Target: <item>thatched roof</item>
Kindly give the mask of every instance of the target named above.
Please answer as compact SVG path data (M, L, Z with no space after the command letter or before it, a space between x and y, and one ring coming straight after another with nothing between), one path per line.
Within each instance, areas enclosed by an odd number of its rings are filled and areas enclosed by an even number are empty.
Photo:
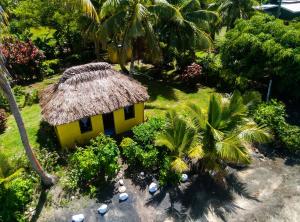
M41 93L40 100L40 104L42 108L42 115L45 121L52 125L59 125L72 122L80 119L84 117L111 112L120 108L130 105L146 101L149 97L147 91L147 89L138 82L130 77L122 74L112 69L111 65L107 63L91 63L89 64L72 67L65 71L58 83L49 86Z

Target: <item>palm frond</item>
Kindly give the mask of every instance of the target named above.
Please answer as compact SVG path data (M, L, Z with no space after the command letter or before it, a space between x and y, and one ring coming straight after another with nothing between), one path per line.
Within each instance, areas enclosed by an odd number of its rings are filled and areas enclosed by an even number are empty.
M189 168L187 164L180 158L176 158L173 162L172 160L171 167L175 172L181 173L187 171Z
M209 123L212 127L213 128L217 129L220 123L221 118L222 114L222 102L220 96L216 94L213 94L210 99L209 103L208 114L208 121Z
M188 153L188 157L191 159L196 160L198 160L204 157L205 155L204 151L202 147L203 146L199 144L195 146L191 149L190 150Z
M269 129L263 126L258 126L254 123L248 123L240 129L239 129L240 131L238 135L238 137L241 141L248 142L256 142L263 143L270 142L270 141L273 137Z
M188 115L196 129L200 130L204 130L206 127L206 117L203 113L201 109L195 104L189 103L188 105L187 103L188 111Z
M83 12L91 18L95 20L97 22L99 22L99 18L96 10L91 0L80 0L79 3L81 4ZM77 0L76 2L78 2Z
M250 157L247 150L240 141L238 137L233 136L228 138L227 138L222 141L216 142L215 147L216 145L216 151L219 157L223 160L229 162L241 163L248 164L250 163Z

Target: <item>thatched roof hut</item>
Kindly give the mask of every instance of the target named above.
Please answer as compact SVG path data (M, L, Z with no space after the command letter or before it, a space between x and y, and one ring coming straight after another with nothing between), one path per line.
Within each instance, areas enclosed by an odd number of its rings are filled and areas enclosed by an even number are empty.
M41 93L40 102L42 109L42 116L47 122L54 126L69 123L85 117L108 113L121 108L148 100L149 96L147 92L147 88L143 86L138 82L132 78L112 69L111 65L107 63L92 63L84 65L77 66L67 69L61 78L58 83L49 86Z

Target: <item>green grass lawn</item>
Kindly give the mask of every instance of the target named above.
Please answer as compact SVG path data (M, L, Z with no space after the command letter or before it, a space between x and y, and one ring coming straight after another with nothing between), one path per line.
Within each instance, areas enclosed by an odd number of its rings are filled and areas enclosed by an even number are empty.
M161 116L169 109L173 108L181 111L183 105L189 102L197 103L202 107L207 107L208 101L211 94L215 91L210 88L201 88L193 91L184 89L184 90L176 86L170 86L170 84L153 80L143 79L145 78L139 79L142 83L148 87L148 91L151 99L145 104L145 113L146 117ZM9 116L7 126L5 133L0 135L0 153L3 153L7 156L11 157L23 152L22 144L19 136L17 127L13 117ZM39 105L35 104L36 105L24 107L21 112L29 138L32 147L41 147L38 141L38 134L40 127L41 117L40 113L41 109ZM36 83L29 86L28 87L40 90L52 83L57 81L59 77L58 75L50 79L46 79L42 82ZM41 135L41 137L47 137L47 135Z

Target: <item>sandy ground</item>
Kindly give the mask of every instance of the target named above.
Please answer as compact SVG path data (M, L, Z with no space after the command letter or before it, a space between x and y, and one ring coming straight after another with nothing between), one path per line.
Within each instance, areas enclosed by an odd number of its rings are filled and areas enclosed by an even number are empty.
M230 169L231 172L228 178L228 187L221 186L215 183L208 177L193 177L190 182L181 185L179 189L163 189L152 196L148 192L133 184L131 180L125 178L126 191L129 195L129 199L124 202L119 202L117 193L112 191L106 191L107 197L100 200L89 199L88 197L83 197L73 200L64 207L55 206L43 207L37 221L44 222L56 222L71 221L71 216L80 213L84 213L86 222L96 222L101 221L120 222L124 221L135 222L151 222L155 221L160 222L185 221L207 221L211 222L226 221L235 222L252 221L275 222L279 221L296 222L300 221L300 160L289 160L277 157L271 158L258 158L259 154L254 156L253 162L248 168L240 170L234 169ZM103 216L97 215L97 209L103 203L107 203L109 207L109 211ZM50 192L55 192L55 188Z

